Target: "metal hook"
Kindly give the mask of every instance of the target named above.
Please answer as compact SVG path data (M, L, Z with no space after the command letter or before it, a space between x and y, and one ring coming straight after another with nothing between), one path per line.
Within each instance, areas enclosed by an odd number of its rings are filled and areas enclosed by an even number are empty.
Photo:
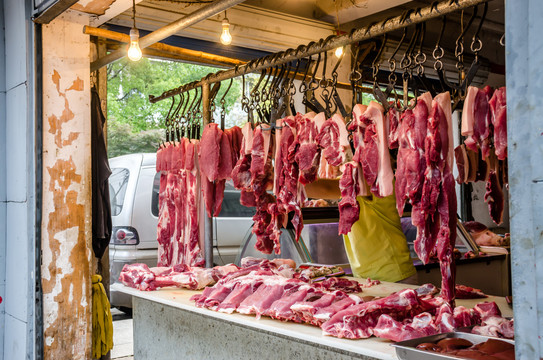
M482 27L482 25L486 17L486 16L488 9L488 3L485 2L483 6L483 13L477 29L475 33L472 38L472 42L470 47L472 52L474 53L476 57L478 56L478 52L482 49L483 44L479 37L479 33Z

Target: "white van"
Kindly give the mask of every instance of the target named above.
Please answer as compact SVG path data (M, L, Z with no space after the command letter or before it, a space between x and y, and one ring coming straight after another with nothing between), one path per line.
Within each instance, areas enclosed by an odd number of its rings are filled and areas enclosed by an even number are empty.
M116 157L108 160L112 171L109 181L113 229L109 247L111 284L118 282L120 271L125 264L132 263L144 263L151 267L157 265L157 249L158 197L160 178L160 173L156 173L156 153L140 153ZM214 263L221 265L235 262L243 238L252 227L252 220L255 210L240 205L240 192L227 182L221 213L214 220ZM111 290L111 306L131 308L131 297Z

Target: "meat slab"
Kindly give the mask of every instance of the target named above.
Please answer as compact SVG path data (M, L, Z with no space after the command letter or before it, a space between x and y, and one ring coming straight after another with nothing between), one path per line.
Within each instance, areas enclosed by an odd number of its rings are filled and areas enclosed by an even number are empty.
M494 130L494 140L495 152L499 160L505 160L507 156L507 122L506 115L507 111L506 106L506 87L500 87L502 88L496 89L492 97L489 102L491 116L491 120Z

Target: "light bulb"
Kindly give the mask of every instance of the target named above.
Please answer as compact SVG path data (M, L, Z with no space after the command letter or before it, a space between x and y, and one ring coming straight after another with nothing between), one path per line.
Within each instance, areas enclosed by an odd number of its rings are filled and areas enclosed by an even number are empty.
M343 47L340 47L336 48L335 52L335 56L338 58L339 58L343 55L344 49L343 51Z
M142 52L139 46L139 32L136 28L132 28L130 31L130 45L127 54L129 59L133 61L137 61L141 59L142 55Z
M222 22L222 33L220 37L220 40L222 44L227 45L231 44L232 40L232 37L229 31L229 27L230 25L227 18L224 18Z

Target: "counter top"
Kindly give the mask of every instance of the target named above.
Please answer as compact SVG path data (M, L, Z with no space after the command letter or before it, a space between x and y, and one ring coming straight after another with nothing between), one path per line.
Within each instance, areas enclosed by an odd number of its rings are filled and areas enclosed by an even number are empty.
M374 337L358 340L341 339L322 335L321 329L315 326L275 320L265 317L257 320L254 315L244 315L236 313L228 314L214 311L204 308L199 308L195 306L193 301L188 300L194 295L202 292L171 288L154 291L140 291L117 283L110 286L116 290L134 296L184 310L200 314L224 321L233 323L301 340L310 343L314 343L351 352L370 357L381 359L396 359L394 348L390 346L391 341ZM386 282L363 290L363 296L386 296L393 292L408 288L416 288L416 286ZM483 301L496 301L504 316L513 316L512 310L503 297L490 296L489 298L481 299L457 300L457 305L472 307L476 304Z

